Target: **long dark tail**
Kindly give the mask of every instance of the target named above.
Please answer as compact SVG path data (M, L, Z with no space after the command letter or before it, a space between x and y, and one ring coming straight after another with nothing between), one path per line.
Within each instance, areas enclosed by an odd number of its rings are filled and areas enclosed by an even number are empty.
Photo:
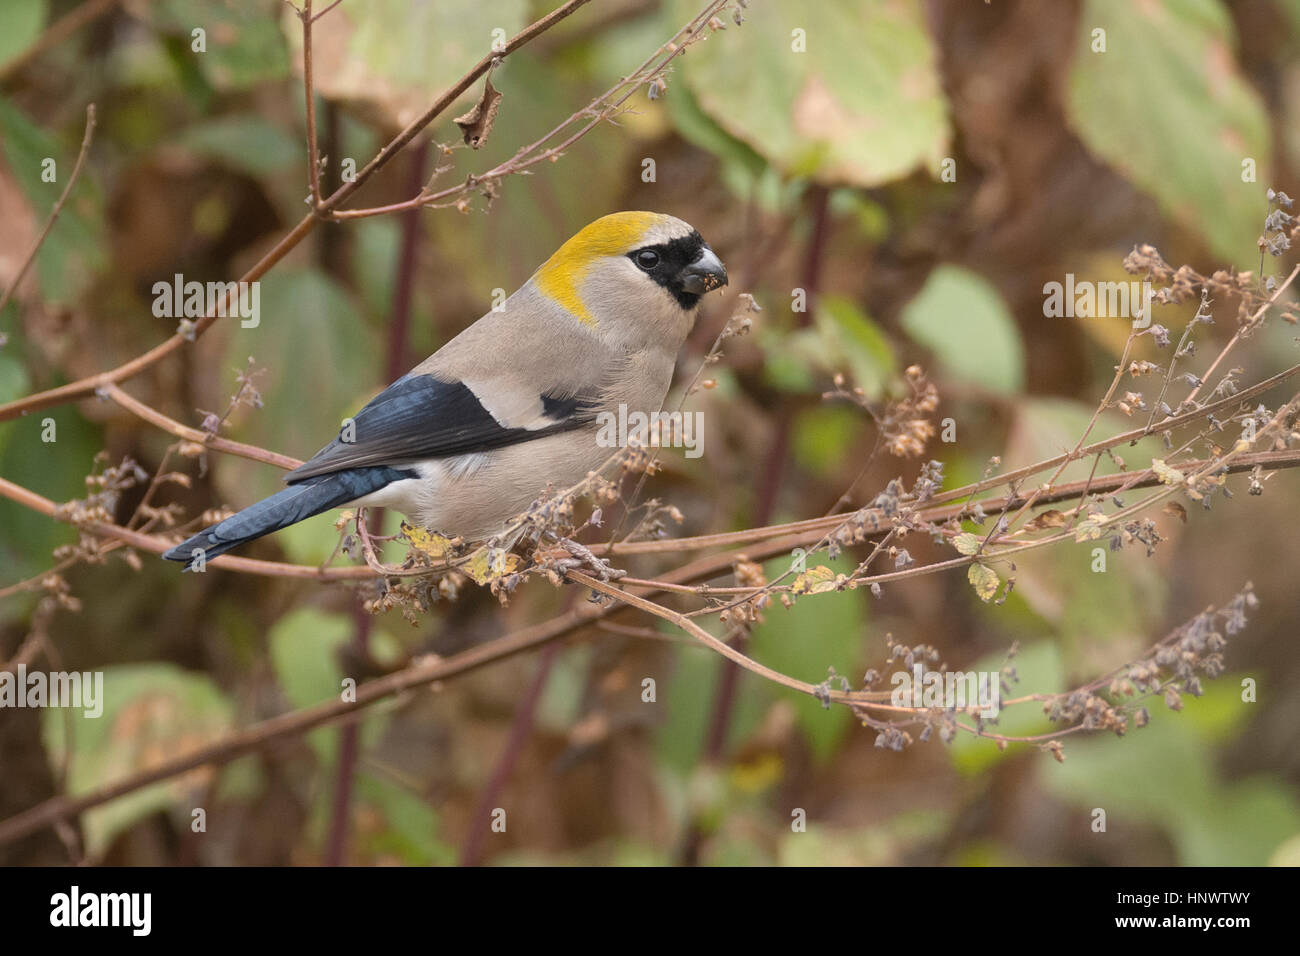
M165 559L186 563L186 571L195 570L196 566L243 544L374 492L397 480L414 477L415 473L382 466L351 469L307 479L286 488L193 536L162 555Z

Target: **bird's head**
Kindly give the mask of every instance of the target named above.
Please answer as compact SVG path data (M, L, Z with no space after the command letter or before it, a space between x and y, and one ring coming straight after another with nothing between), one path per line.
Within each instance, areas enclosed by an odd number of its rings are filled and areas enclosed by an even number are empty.
M669 215L631 211L612 214L593 221L562 245L535 273L531 281L540 293L598 332L631 339L648 334L683 339L689 330L702 295L727 284L727 274L722 263L693 226Z

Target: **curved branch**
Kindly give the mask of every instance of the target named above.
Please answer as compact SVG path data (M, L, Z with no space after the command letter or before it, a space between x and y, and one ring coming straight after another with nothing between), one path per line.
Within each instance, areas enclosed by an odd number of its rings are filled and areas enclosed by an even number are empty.
M208 566L243 573L324 581L364 580L384 576L416 576L440 570L432 567L401 570L386 568L381 571L367 566L321 567L238 557L227 554L208 560ZM152 535L101 522L73 522L57 503L0 476L0 495L53 519L69 523L88 533L120 541L144 551L161 555L175 543ZM819 541L829 528L824 518L784 526L793 530L779 536L769 535L744 550L744 557L760 561ZM1227 467L1228 474L1240 474L1259 467L1271 472L1300 466L1300 449L1239 455ZM1150 469L1092 479L1090 491L1104 495L1128 487L1154 487L1162 482ZM726 572L739 556L734 550L700 558L677 569L688 580L701 580ZM1086 480L1057 485L1051 492L1038 495L1037 504L1049 504L1076 498L1089 486ZM929 506L917 509L918 517L938 524L965 513L966 504L933 509ZM1013 495L981 502L993 510L1022 506L1027 497ZM700 542L734 545L727 534L680 540L698 547L709 546ZM659 580L629 578L627 583L657 589L675 580L667 576ZM750 589L696 588L695 593L743 593ZM882 517L868 533L884 533L891 527ZM1210 461L1185 462L1185 468L1198 469L1211 465ZM913 574L927 571L930 565L903 572ZM591 545L593 553L604 553L601 545Z
M330 212L356 191L436 118L444 112L484 74L495 60L515 51L571 14L591 0L569 0L565 4L533 23L507 42L503 51L490 53L483 58L427 110L391 141L358 173L353 181L344 184L319 205L320 212ZM0 423L37 410L89 397L101 388L130 379L165 358L205 332L218 318L210 313L196 321L189 339L177 333L143 354L113 369L56 388L33 394L0 406ZM241 284L257 281L305 239L323 219L315 211L308 214L256 263L236 281ZM229 311L219 307L216 312Z
M247 444L227 439L209 432L187 426L167 416L126 393L118 385L110 383L100 390L103 395L150 424L177 437L212 449L288 470L292 470L302 464L301 460Z

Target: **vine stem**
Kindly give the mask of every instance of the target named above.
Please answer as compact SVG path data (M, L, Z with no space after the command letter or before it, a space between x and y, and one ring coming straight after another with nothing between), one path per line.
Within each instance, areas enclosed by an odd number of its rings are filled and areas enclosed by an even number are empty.
M81 172L88 154L96 124L96 109L93 103L87 106L84 133L79 153L64 189L52 209L43 228L25 259L24 259L11 283L0 298L0 313L2 313L37 256L39 250L46 240L61 212Z

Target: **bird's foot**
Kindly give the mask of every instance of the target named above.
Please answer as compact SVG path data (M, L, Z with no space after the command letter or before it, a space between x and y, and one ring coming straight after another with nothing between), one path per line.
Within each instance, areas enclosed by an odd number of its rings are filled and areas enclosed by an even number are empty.
M586 546L569 538L557 538L556 544L567 553L569 557L559 557L555 562L562 570L586 570L594 577L604 582L608 582L626 576L628 571L615 567L607 561L599 557Z

